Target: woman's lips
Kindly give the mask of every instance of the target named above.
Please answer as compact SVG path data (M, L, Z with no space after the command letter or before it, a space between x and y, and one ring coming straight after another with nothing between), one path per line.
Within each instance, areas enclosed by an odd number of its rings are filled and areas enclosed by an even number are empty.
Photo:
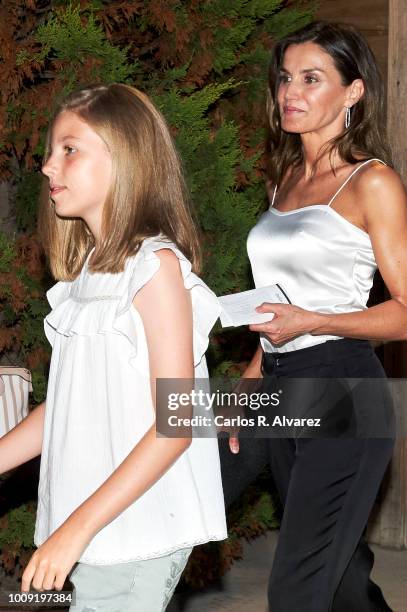
M299 113L305 112L303 110L295 107L287 106L288 107L284 107L284 114L288 114Z

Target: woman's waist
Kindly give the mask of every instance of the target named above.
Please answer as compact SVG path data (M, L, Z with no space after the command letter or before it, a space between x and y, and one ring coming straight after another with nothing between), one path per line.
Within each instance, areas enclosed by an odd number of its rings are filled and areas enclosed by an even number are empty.
M360 297L359 301L355 296L342 296L342 301L339 295L322 298L321 296L310 297L306 292L296 295L287 284L285 289L282 285L292 304L308 311L331 315L340 314L347 314L353 312L360 312L366 310L366 304ZM281 345L274 345L265 334L261 336L261 344L264 352L271 353L285 353L315 347L330 341L335 341L342 340L343 336L333 334L313 335L309 333L305 333Z
M344 338L341 336L327 335L318 335L318 336L307 333L297 337L281 345L274 345L269 339L266 334L261 334L260 340L262 348L265 353L279 354L280 355L288 353L292 353L309 348L313 348L329 341L334 341L342 339Z
M284 352L263 352L262 369L264 375L291 376L291 377L318 376L320 372L322 376L341 376L370 377L375 378L384 376L384 371L369 341L364 339L343 338L335 340L328 340L312 346ZM347 364L346 368L336 366L340 363Z
M312 282L305 278L301 280L300 277L293 279L284 275L277 275L272 279L270 279L266 282L261 282L254 276L255 284L256 288L277 284L282 288L292 304L310 311L328 314L341 314L366 310L368 301L370 286L364 290L359 289L354 286L346 288L335 284L333 278L330 286L313 280Z

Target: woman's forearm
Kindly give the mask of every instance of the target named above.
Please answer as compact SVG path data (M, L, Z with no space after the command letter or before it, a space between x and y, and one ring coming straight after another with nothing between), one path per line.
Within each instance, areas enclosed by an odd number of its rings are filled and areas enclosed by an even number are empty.
M0 474L15 468L41 454L43 437L45 409L45 401L30 412L28 416L9 432L0 439Z
M261 365L263 352L260 343L251 360L242 375L242 378L262 378Z
M84 532L89 539L93 538L99 530L112 521L128 507L143 495L152 485L156 483L188 447L191 442L191 438L173 438L157 437L155 426L152 426L137 445L104 483L72 513L66 522Z
M335 335L353 338L390 341L399 340L407 340L407 306L394 298L362 311L339 314L332 314L314 313L312 325L309 332L313 335Z

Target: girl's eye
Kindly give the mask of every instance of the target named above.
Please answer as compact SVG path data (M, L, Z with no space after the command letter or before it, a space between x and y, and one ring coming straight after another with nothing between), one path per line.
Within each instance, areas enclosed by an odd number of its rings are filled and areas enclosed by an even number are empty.
M65 147L64 145L64 149L67 155L71 155L72 153L76 152L76 149L77 148L66 145Z
M318 78L314 75L306 75L305 78L305 82L308 83L314 83L318 82Z

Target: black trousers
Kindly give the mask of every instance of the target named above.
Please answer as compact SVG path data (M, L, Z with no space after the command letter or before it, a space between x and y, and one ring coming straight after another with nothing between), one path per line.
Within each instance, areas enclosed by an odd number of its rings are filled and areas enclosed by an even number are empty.
M362 537L385 470L391 457L394 441L392 437L369 437L369 426L366 435L348 435L352 428L337 428L330 423L328 436L308 437L294 435L290 437L264 438L257 432L251 437L240 437L240 454L234 455L228 450L228 440L220 439L221 464L226 505L231 504L268 463L284 508L278 544L269 582L268 597L270 612L384 612L390 610L379 587L369 579L374 555ZM374 421L388 423L391 419L384 372L368 341L345 339L326 342L316 346L280 355L266 354L263 358L263 391L273 393L288 379L381 379L383 393L371 392L368 381L347 398L355 410L347 410L346 403L326 407L327 414L346 413L344 421L352 422L352 415L359 410L374 414ZM318 404L317 413L324 417L324 408L320 403L325 394L317 393L314 398ZM316 406L302 406L305 413ZM303 398L305 402L312 403L311 395Z

